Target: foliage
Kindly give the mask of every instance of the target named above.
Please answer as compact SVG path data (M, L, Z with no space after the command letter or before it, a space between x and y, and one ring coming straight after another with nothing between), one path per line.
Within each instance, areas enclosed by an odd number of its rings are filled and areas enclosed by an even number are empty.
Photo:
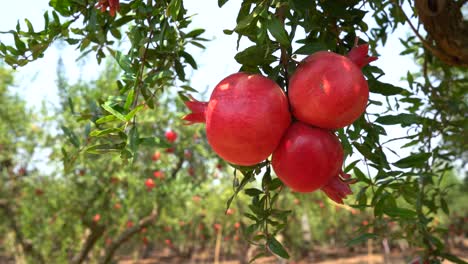
M17 241L33 255L48 255L56 246L70 250L51 257L59 261L67 259L80 262L79 242L85 230L90 230L86 240L94 245L96 236L126 234L123 230L126 222L161 215L170 219L171 214L180 215L187 206L179 201L190 201L190 195L203 189L207 176L214 168L215 158L208 149L201 127L183 127L177 121L188 92L195 92L184 74L187 68L197 69L196 60L185 50L188 45L204 48L203 29L190 29L190 17L181 0L145 1L122 1L117 16L96 9L96 1L53 1L49 3L53 10L44 13L45 28L38 32L26 19L27 31L20 27L4 33L12 35L14 45L0 44L0 56L14 69L41 57L53 41L61 39L78 48L84 56L92 52L100 63L105 57L112 57L119 68L110 68L111 78L97 80L94 87L81 83L71 87L64 81L60 82L62 116L52 124L62 131L56 136L48 135L43 144L54 147L51 157L63 160L64 171L54 177L36 177L24 186L14 182L12 169L3 173L2 198L14 209L28 214L21 222L26 225L38 220L24 236L36 239L31 243L24 241L16 231ZM408 87L399 87L379 80L385 73L375 65L363 68L372 93L368 104L379 107L380 112L368 112L350 126L337 131L345 150L347 159L345 171L351 171L360 182L354 188L356 195L353 207L372 214L369 224L375 228L363 231L353 242L360 242L371 238L381 240L387 237L386 223L398 222L400 230L394 234L396 238L407 240L412 246L424 248L423 258L435 261L446 259L461 261L449 254L442 241L445 231L434 226L434 220L440 212L450 215L449 186L444 185L444 179L457 159L466 160L466 132L467 122L466 71L443 63L422 45L421 39L411 36L401 41L406 48L401 54L413 56L422 69L422 73L407 73ZM303 56L322 49L344 54L357 43L369 42L374 51L377 44L386 45L387 35L408 22L402 6L407 1L331 1L280 0L262 1L244 0L238 13L235 28L223 32L238 35L238 44L242 39L252 44L235 55L241 71L260 73L274 80L287 92L289 78ZM237 194L244 193L251 199L244 214L247 219L244 237L264 250L257 256L262 256L268 251L286 259L290 255L277 238L280 233L288 234L287 222L292 211L281 205L285 187L271 172L269 159L253 167L234 167L234 195L227 199L229 208ZM161 151L175 147L174 154L169 153L156 164L169 175L164 185L157 183L158 192L147 191L142 183L154 169L148 159L155 148ZM2 137L2 148L8 148L7 154L18 155L22 149L31 155L38 134L27 134L27 138L17 137L19 143ZM4 106L20 112L5 117L7 126L1 127L2 131L24 131L31 121L15 122L10 116L27 116L21 103L11 98L1 99L12 103ZM31 194L32 186L48 189L56 199L48 199L39 207ZM176 147L164 140L163 133L169 127L178 131L182 137ZM100 211L108 210L117 202L122 204L122 213L104 214L98 224L89 220ZM398 124L407 130L407 137L392 139L385 129ZM392 141L405 141L404 148L412 148L411 156L399 157L398 150L390 148ZM33 247L49 236L56 237L58 233L66 239L59 241L50 238L39 250ZM367 13L375 18L376 26L371 28L362 20ZM193 166L198 177L189 181L182 180ZM25 198L10 199L18 188L24 188ZM110 243L102 262L110 261L114 244ZM47 219L60 222L48 229L40 230ZM11 81L2 77L2 97ZM118 49L115 44L123 39L123 35L130 41ZM191 149L191 160L185 160L184 149ZM400 158L395 162L389 161L392 154ZM218 0L220 8L229 1ZM9 75L2 68L1 77ZM137 225L136 230L142 230L145 225ZM42 218L36 216L57 212ZM79 219L81 224L69 225ZM178 207L172 211L164 209Z

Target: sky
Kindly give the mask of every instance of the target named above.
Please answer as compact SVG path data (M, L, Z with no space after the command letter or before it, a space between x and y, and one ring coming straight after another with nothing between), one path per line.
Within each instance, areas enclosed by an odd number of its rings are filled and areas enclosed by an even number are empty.
M235 60L237 36L233 35L229 36L223 33L223 29L233 29L241 0L229 0L223 8L217 7L217 0L185 0L184 4L189 14L196 14L190 27L207 29L204 36L212 41L205 43L207 49L203 50L193 47L188 50L197 62L199 69L188 75L191 80L191 86L200 91L210 91L221 80L228 75L237 72L240 66ZM44 100L47 105L53 105L59 102L56 85L56 67L58 59L62 56L68 78L72 83L80 79L87 80L92 80L97 78L100 68L93 56L81 61L75 62L80 54L74 47L63 45L53 45L46 53L44 57L17 70L16 77L16 84L13 90L26 99L30 107L39 107ZM372 64L381 68L387 74L379 80L407 88L407 82L400 79L409 71L416 71L417 68L410 56L399 56L398 54L404 49L398 39L410 33L406 28L400 27L394 32L389 34L386 46L376 48L380 58ZM49 9L48 0L30 0L14 1L0 0L3 4L0 10L0 31L7 31L14 28L18 20L29 19L36 29L43 29L43 13ZM396 126L385 127L390 137L400 137L406 135L406 130ZM410 153L410 149L398 149L404 142L396 143L391 147L400 153L402 158ZM388 153L390 162L400 159L392 153ZM0 34L0 41L9 41L10 37ZM371 25L373 20L368 13L364 19ZM370 99L381 100L372 93ZM367 109L372 112L378 109ZM200 94L194 96L200 99Z

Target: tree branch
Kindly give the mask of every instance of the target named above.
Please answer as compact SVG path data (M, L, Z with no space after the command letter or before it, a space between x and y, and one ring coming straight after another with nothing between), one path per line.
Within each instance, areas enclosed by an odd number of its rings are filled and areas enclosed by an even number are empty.
M15 218L15 211L10 205L7 200L2 199L0 202L0 209L2 209L7 217L10 227L14 231L16 240L21 246L26 254L30 255L32 257L39 263L45 263L44 259L40 252L36 250L32 243L31 243L25 238L23 233Z
M95 224L96 223L93 223L89 225L91 232L87 238L82 248L78 254L72 258L71 263L74 264L78 264L83 263L86 259L89 253L101 236L104 234L105 228L104 226Z
M425 48L444 63L451 66L468 67L468 21L464 20L461 10L462 6L466 2L465 0L456 2L452 0L415 0L415 6L418 13L419 19L423 25L433 43L422 37L413 25L396 0L392 0L395 6L399 8L411 28L422 43Z
M113 256L120 246L122 245L142 229L150 225L154 222L156 218L159 214L159 209L156 208L152 210L151 214L145 217L139 221L137 225L127 229L115 240L105 249L105 254L99 263L106 264L112 261Z

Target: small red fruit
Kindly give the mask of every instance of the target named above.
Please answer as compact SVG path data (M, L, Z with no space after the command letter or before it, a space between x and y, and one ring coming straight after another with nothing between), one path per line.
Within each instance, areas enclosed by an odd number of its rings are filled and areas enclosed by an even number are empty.
M328 129L335 129L344 127L352 123L359 118L366 108L368 100L369 94L368 84L361 71L362 67L378 58L368 56L368 45L361 45L352 49L349 53L347 57L331 52L325 51L319 51L307 57L299 66L293 75L290 80L288 93L293 115L299 120L305 123L315 126Z
M112 242L112 239L110 238L106 238L105 242L106 246L110 246Z
M158 179L164 179L165 175L164 176L164 172L157 170L159 171L154 171L153 174L154 177Z
M41 196L45 193L44 192L43 190L38 188L39 189L35 189L35 192L36 196Z
M158 151L156 151L152 156L152 160L154 161L158 161L160 159L161 155L162 154Z
M226 215L233 215L234 214L234 210L230 208L226 210Z
M189 150L184 150L184 155L186 159L191 159L192 155L192 152Z
M348 185L340 176L344 178L350 178L341 171L341 167L343 162L343 149L338 139L332 132L322 129L310 127L300 122L296 122L289 127L278 147L273 154L272 161L273 168L276 173L282 182L296 192L312 192L318 189L322 189L331 199L338 203L343 203L342 199L348 194L352 193Z
M95 216L94 214L93 221L94 222L96 223L99 222L99 221L101 218L100 214L96 214Z
M98 4L95 6L102 11L100 12L104 12L108 9L106 8L109 7L109 11L111 16L115 16L116 12L120 10L120 5L119 0L99 0Z
M174 153L175 149L174 147L169 147L171 148L168 148L164 151L167 153Z
M227 161L240 165L254 165L266 159L275 149L284 133L290 124L291 120L287 98L279 86L273 81L259 74L249 74L240 72L231 75L222 80L215 88L208 103L199 102L194 99L185 103L192 113L182 118L190 123L206 123L206 133L209 144L218 155Z
M195 171L193 167L189 167L188 169L188 173L190 176L194 176L195 175Z
M196 195L192 197L192 200L197 203L201 201L201 197L197 195Z
M176 141L177 137L177 133L171 130L169 130L165 132L165 136L168 141L172 143Z
M148 191L149 191L155 187L156 185L152 179L148 178L145 182L145 186L147 187Z
M215 230L216 232L217 230L217 232L221 230L222 227L221 224L217 223L216 222L213 226Z
M122 209L120 208L122 207L120 203L115 203L114 206L114 208L118 210L118 209Z
M145 245L148 245L149 241L147 237L143 237L142 240Z
M166 245L170 247L172 247L172 243L170 239L166 239L165 242Z
M19 167L18 174L18 175L23 176L26 174L26 168L22 167L20 169Z
M296 205L300 204L300 200L296 198L295 197L294 201L293 201L295 205Z
M133 223L130 219L128 222L127 220L126 227L129 228L133 227L134 224Z
M239 229L241 225L239 222L236 222L234 225L235 229Z

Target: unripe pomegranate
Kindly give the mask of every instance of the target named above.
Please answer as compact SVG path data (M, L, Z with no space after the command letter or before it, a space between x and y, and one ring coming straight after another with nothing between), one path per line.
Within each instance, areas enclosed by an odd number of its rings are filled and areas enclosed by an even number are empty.
M239 222L236 222L234 225L235 229L239 229L241 225Z
M360 69L377 58L368 56L368 45L361 45L352 49L349 53L347 57L331 52L325 51L319 51L309 56L300 64L290 80L288 93L293 115L299 120L305 123L315 126L328 129L335 129L344 127L352 123L359 118L366 108L369 95L369 91L367 83Z
M152 156L152 160L155 161L159 160L161 156L161 153L158 151L156 151Z
M177 133L171 130L169 130L165 132L165 136L168 141L172 143L176 141L177 137Z
M297 122L292 124L286 132L277 148L273 154L272 161L273 168L277 175L284 184L297 192L312 192L316 190L321 189L333 200L338 203L343 203L342 199L348 194L352 193L348 185L339 177L349 178L349 176L344 174L341 170L344 155L342 147L337 137L331 132L323 129L311 127L301 122Z
M216 153L225 160L235 164L248 166L256 164L264 160L273 152L291 121L287 98L279 86L273 81L259 74L235 73L222 80L214 89L209 102L205 103L194 100L185 103L192 113L182 118L190 123L206 123L206 131L208 142Z

